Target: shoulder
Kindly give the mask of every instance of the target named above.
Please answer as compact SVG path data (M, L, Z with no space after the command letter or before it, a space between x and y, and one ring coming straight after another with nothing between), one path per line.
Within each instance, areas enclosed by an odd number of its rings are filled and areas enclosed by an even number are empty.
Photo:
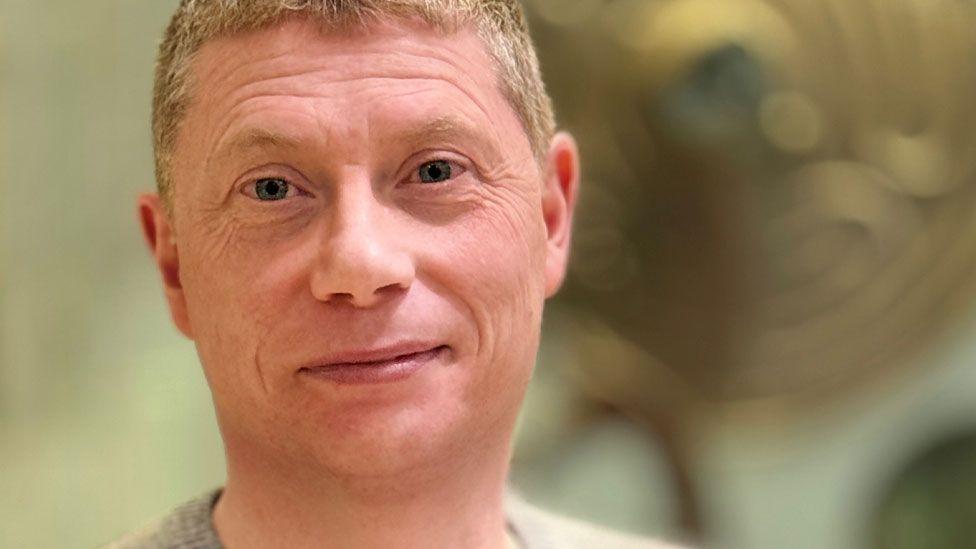
M220 489L183 504L165 516L105 546L104 549L220 549L221 545L212 524L211 515L213 506L220 494Z
M587 549L597 547L604 549L684 549L681 547L642 537L617 532L604 527L552 513L533 506L514 493L509 493L506 499L506 512L511 525L527 549Z

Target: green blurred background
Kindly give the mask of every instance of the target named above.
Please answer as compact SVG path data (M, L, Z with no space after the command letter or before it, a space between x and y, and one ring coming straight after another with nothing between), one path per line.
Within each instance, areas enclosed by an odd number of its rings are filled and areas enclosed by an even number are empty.
M572 270L565 292L548 308L540 360L520 427L512 481L534 502L621 529L739 549L976 548L976 272L976 136L972 100L976 95L976 3L962 0L534 0L527 2L546 77L562 124L581 140L586 175ZM0 548L93 547L221 483L224 461L208 393L192 346L172 328L136 222L134 196L153 186L148 121L154 47L175 1L95 0L0 0L0 518Z

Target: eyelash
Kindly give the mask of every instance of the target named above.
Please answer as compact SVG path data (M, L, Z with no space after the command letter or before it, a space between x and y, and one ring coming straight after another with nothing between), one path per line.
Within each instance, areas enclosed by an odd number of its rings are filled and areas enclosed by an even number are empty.
M263 201L257 196L256 185L262 181L273 180L283 181L287 186L288 196L280 201L282 201L295 197L292 195L303 196L311 196L311 193L307 191L301 186L293 183L292 178L272 175L267 175L248 179L247 183L240 189L240 192L253 200L260 202L274 202L272 201Z
M414 165L406 182L418 185L436 187L457 179L471 170L458 159L442 156L437 156L426 159ZM270 201L261 201L255 192L255 186L260 182L266 180L280 180L287 184L289 192L289 196L281 201L295 197L291 195L309 196L313 194L293 182L292 178L275 175L264 175L257 177L249 178L246 184L241 188L240 192L253 200L260 202L272 202ZM436 162L444 162L450 165L452 170L450 179L440 182L424 182L420 180L419 172L424 166Z
M447 157L433 157L415 164L410 173L408 183L426 186L436 186L445 184L458 178L469 171L467 167L460 161ZM421 169L428 165L433 164L438 162L443 162L449 165L451 169L451 177L443 182L427 182L421 181L420 174Z

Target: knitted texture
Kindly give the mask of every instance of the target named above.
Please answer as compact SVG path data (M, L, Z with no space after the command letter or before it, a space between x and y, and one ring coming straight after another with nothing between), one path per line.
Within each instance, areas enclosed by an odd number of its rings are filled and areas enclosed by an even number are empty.
M505 508L509 526L522 549L681 549L676 546L668 545L643 538L618 533L601 527L547 512L532 506L513 493L506 495ZM211 519L213 507L222 492L217 490L181 506L163 518L107 546L106 549L223 549Z

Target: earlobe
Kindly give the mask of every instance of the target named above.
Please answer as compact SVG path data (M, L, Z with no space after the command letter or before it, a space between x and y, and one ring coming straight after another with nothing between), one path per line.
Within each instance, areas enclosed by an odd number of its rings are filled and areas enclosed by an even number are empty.
M163 206L160 197L154 193L148 193L140 196L138 200L138 213L146 242L154 259L161 276L164 291L174 323L183 334L192 339L192 333L187 312L185 296L180 276L180 267L179 254L171 221Z
M572 136L567 133L559 133L553 138L546 162L545 181L543 192L543 216L547 231L547 248L545 274L546 288L546 297L552 297L560 288L565 277L571 245L572 227L573 216L580 184L580 169L578 148Z

